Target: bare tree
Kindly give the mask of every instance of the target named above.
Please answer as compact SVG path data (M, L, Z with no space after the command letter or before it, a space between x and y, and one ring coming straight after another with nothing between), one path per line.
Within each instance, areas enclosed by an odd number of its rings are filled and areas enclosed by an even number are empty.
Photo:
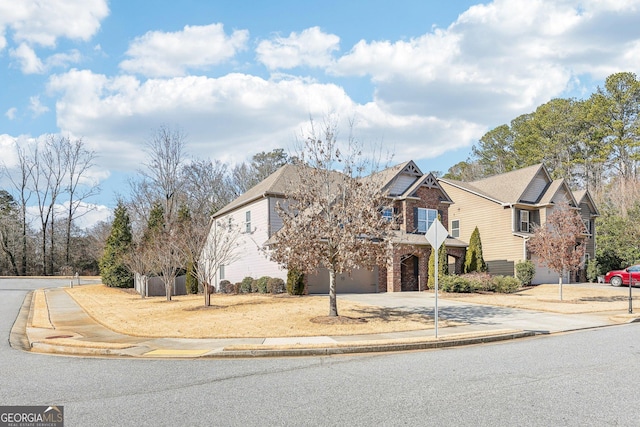
M195 160L184 166L182 171L184 182L183 190L186 198L185 202L189 209L192 217L204 217L207 225L210 216L233 200L234 195L230 187L229 180L227 175L228 171L227 165L222 163L218 160L213 161L209 160Z
M585 226L578 212L570 207L566 202L556 206L547 218L546 224L534 228L534 235L529 239L528 247L531 252L539 257L542 262L550 269L559 274L559 290L560 300L562 300L562 278L565 272L575 272L582 266L585 249L582 240L586 231Z
M21 232L20 270L20 275L27 275L28 251L28 234L29 228L27 216L27 206L32 195L29 185L32 179L33 170L35 166L35 162L34 157L31 152L26 151L19 146L16 146L18 176L17 177L10 173L6 165L3 165L3 170L8 177L17 195L17 202L20 210Z
M147 153L149 157L144 169L140 170L140 174L150 183L148 190L152 192L154 200L162 200L165 215L165 221L170 227L177 209L177 196L183 185L181 170L183 166L186 138L183 132L166 126L162 126L156 130L152 138L146 143Z
M77 139L71 142L68 138L64 140L62 148L64 161L67 166L67 177L68 181L66 192L69 198L66 225L65 260L66 266L70 265L70 253L72 224L74 220L86 214L89 210L79 213L78 208L82 202L95 195L100 194L100 187L94 183L85 183L89 171L94 164L93 162L96 157L95 152L86 149L82 139Z
M351 133L342 148L338 145L337 124L333 119L327 119L319 130L312 121L295 166L295 177L288 188L286 202L278 207L278 212L284 225L276 234L276 243L271 254L272 259L288 267L309 273L323 267L329 269L329 316L338 316L336 293L336 274L349 272L358 267L371 267L387 261L390 244L390 235L392 223L382 218L380 209L388 203L382 190L382 184L377 173L364 177L367 172L375 171L377 165L363 158L358 144Z
M37 206L41 229L41 274L53 274L54 266L55 224L55 207L63 188L62 184L66 170L65 160L63 156L63 148L64 138L56 138L52 134L45 139L42 149L36 144L31 155L33 166L31 176L31 188L37 199ZM47 270L47 241L50 241L50 251L48 259L49 268Z
M217 274L224 265L228 265L236 261L240 255L237 250L239 244L240 228L231 221L211 220L209 226L204 229L204 233L196 235L202 239L202 241L194 239L192 243L193 255L199 254L194 271L198 280L203 284L205 297L205 306L210 306L209 286L215 287L215 279Z

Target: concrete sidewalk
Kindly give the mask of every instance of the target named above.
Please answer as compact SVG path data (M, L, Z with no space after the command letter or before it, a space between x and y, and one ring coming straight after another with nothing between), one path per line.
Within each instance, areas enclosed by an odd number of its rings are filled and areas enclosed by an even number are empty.
M163 358L226 357L289 356L346 354L426 349L483 343L617 324L622 322L612 320L612 313L566 315L450 301L439 298L439 319L453 320L464 323L464 326L440 327L436 338L434 329L417 331L351 336L331 336L267 338L204 339L156 338L136 337L117 333L96 322L61 288L50 288L45 290L51 328L35 328L31 326L33 315L32 292L28 295L11 334L11 344L30 351L71 355ZM339 298L368 304L433 315L435 298L432 293L343 294ZM636 321L636 315L624 321Z

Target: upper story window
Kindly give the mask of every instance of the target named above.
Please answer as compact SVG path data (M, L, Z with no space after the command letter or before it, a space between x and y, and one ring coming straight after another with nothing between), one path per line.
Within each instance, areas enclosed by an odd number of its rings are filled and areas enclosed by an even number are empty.
M251 211L246 211L245 216L245 231L246 233L250 233L252 232L251 227Z
M520 212L519 231L529 233L530 231L530 212L525 210L521 210Z
M452 220L451 227L451 236L454 238L459 238L460 234L460 221L458 220Z
M390 222L393 220L393 208L384 208L382 211L382 217L386 220Z
M426 233L431 224L437 219L438 211L434 209L417 208L417 232L422 233Z
M583 220L587 233L588 234L592 234L591 220Z

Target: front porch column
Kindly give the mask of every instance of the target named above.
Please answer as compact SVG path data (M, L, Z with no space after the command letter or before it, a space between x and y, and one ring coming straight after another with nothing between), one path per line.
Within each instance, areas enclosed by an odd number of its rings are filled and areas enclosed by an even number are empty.
M428 262L430 254L430 248L420 248L417 252L418 259L418 263L419 285L420 283L419 289L422 291L426 290L428 286Z
M401 292L401 258L400 251L394 250L391 258L388 263L387 268L387 276L386 280L388 292Z

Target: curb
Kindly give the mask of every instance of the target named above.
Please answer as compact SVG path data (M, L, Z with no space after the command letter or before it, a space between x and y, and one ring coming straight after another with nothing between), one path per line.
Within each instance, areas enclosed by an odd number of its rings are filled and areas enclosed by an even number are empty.
M433 349L472 345L502 341L535 336L539 334L533 331L522 331L522 332L456 339L438 341L386 344L355 345L340 347L285 349L266 349L262 350L258 349L233 351L224 351L200 356L203 358L239 358L272 357L317 356L373 353L392 352Z
M533 331L521 331L501 334L472 337L458 338L406 343L380 344L373 344L359 345L355 344L336 347L312 348L229 350L213 351L200 356L187 357L193 359L228 359L270 357L288 357L321 356L395 352L434 349L482 344L536 336L540 333ZM105 356L129 358L158 359L163 359L166 357L154 357L142 355L137 356L124 350L91 348L87 347L77 347L35 342L31 344L30 351L41 353L75 356ZM175 356L167 358L185 358Z
M25 298L10 332L9 342L11 347L25 351L31 351L31 345L26 330L29 319L31 315L31 308L34 291L29 291L25 297Z

